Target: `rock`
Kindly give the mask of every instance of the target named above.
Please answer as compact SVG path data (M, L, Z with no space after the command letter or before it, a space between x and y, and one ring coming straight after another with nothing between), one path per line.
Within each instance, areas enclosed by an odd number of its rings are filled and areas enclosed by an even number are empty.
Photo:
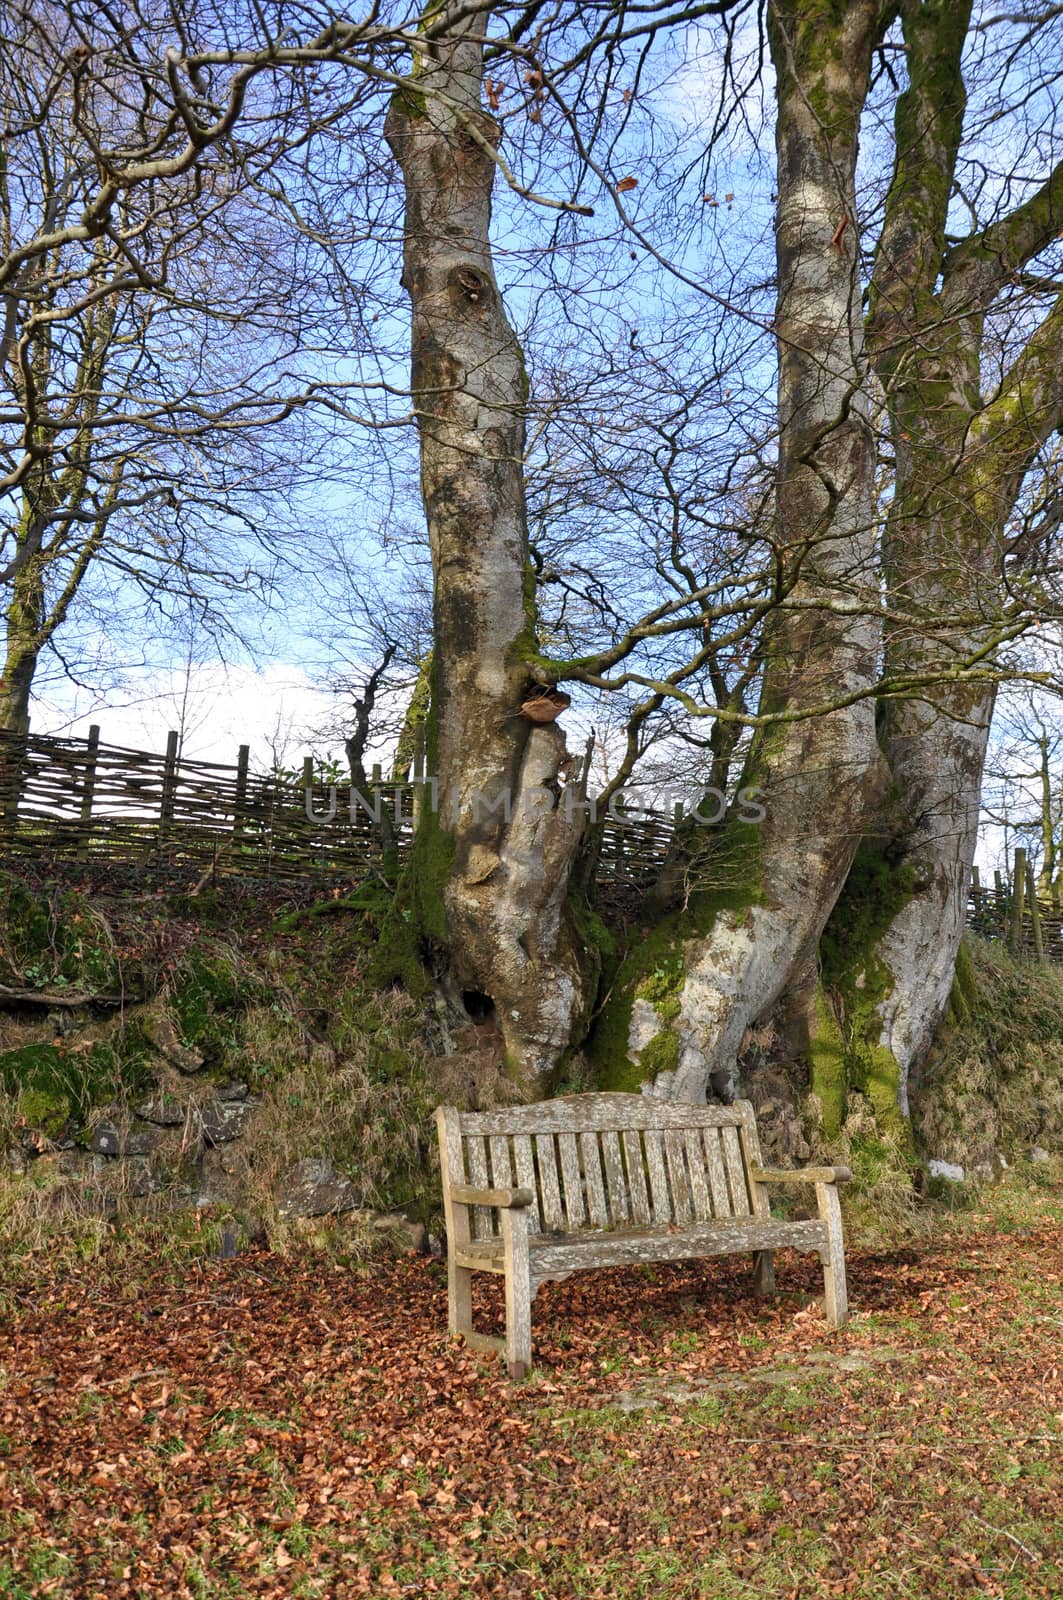
M766 1066L759 1066L739 1083L740 1096L752 1100L756 1112L759 1134L766 1159L764 1165L791 1168L807 1163L812 1153L804 1131L800 1110L795 1092L783 1074Z
M1008 1170L1009 1164L1003 1154L998 1149L991 1149L983 1155L973 1167L973 1175L981 1182L1000 1182L1004 1174Z
M634 1059L638 1054L661 1030L663 1025L653 1004L643 997L636 997L632 1004L629 1027L628 1050L629 1058Z
M30 1158L28 1153L20 1147L10 1146L5 1148L0 1159L0 1164L6 1172L18 1176L25 1174L29 1166Z
M93 1152L110 1157L142 1156L150 1154L161 1142L162 1134L154 1129L134 1129L122 1128L112 1122L104 1121L96 1125L91 1136L90 1147Z
M260 1102L250 1100L224 1101L216 1099L202 1104L199 1108L199 1118L203 1136L208 1145L214 1146L232 1141L240 1137L246 1122Z
M107 1179L103 1186L106 1193L117 1197L136 1198L145 1198L154 1192L155 1186L150 1162L146 1157L134 1156L108 1165Z
M930 1177L953 1183L963 1182L965 1178L965 1171L962 1165L948 1162L934 1157L928 1163L927 1170Z
M216 1092L217 1099L223 1102L236 1102L246 1100L249 1092L249 1087L247 1083L236 1080L230 1080L218 1085Z
M217 1254L219 1259L226 1260L235 1258L239 1252L241 1240L239 1232L233 1224L224 1224L221 1229L218 1243Z
M51 1151L54 1147L49 1139L38 1128L23 1126L17 1130L17 1136L21 1150L28 1159L33 1159Z
M106 1171L109 1163L105 1157L91 1151L76 1148L60 1152L56 1162L56 1171L63 1177L78 1181L95 1180L101 1178Z
M223 1147L219 1149L209 1148L203 1153L198 1176L198 1189L195 1202L199 1208L216 1205L239 1206L243 1201L247 1162L230 1148Z
M143 1120L159 1126L169 1127L178 1126L186 1122L187 1106L171 1095L159 1094L133 1108L135 1116Z
M1029 1159L1032 1163L1039 1164L1043 1164L1049 1162L1051 1158L1049 1151L1043 1147L1035 1145L1029 1150Z
M381 1214L374 1219L373 1224L374 1229L380 1232L389 1234L396 1247L418 1254L428 1254L430 1250L430 1240L425 1224L410 1219L401 1214Z
M175 1022L169 1012L163 1009L154 1009L142 1014L139 1020L141 1029L151 1045L162 1057L186 1074L194 1074L201 1070L205 1063L205 1058L200 1052L185 1045L179 1036Z
M339 1175L331 1161L326 1158L309 1157L296 1162L276 1185L274 1195L279 1214L285 1217L310 1217L334 1214L356 1208L358 1196L351 1182Z

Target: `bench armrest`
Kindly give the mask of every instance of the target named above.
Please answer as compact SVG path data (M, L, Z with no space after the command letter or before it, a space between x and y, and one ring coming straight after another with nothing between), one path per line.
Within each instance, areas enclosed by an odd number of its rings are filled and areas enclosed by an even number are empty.
M816 1183L839 1184L850 1182L853 1176L849 1168L842 1166L833 1167L810 1167L798 1170L750 1168L751 1181L766 1183Z
M482 1189L467 1185L453 1185L449 1191L451 1199L459 1204L488 1206L509 1209L523 1209L531 1206L534 1198L531 1191L525 1188L488 1188Z

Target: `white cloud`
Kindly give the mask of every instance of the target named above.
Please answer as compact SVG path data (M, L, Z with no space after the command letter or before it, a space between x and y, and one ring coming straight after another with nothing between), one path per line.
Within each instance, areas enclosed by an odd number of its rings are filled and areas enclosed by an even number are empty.
M55 696L35 703L32 724L34 733L85 737L91 724L98 724L102 743L147 751L163 751L171 728L181 733L184 757L235 765L240 744L250 744L252 766L269 769L275 759L286 765L296 765L308 752L323 753L328 743L319 732L334 708L331 696L314 684L302 667L278 661L259 668L208 661L191 666L155 670L111 695L103 707L72 690L69 697ZM342 739L333 740L342 755Z

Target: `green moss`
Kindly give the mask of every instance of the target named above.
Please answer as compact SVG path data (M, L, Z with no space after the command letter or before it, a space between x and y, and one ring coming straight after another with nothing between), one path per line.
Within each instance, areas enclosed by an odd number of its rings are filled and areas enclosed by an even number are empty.
M242 977L230 955L218 951L196 952L184 961L170 982L170 1004L184 1044L201 1052L210 1061L220 1061L238 1042L240 1020L250 1004L261 995L261 989Z
M679 1035L671 1028L666 1026L639 1051L639 1064L644 1082L654 1078L664 1071L674 1071L679 1065Z
M900 1068L889 1048L878 1043L869 1044L856 1052L851 1076L854 1086L862 1090L870 1100L880 1125L900 1132L905 1125L899 1106ZM874 1026L877 1032L879 1024L877 1011Z
M448 939L443 891L454 863L454 836L442 828L435 812L426 805L393 902L384 921L371 969L374 981L384 983L400 981L409 994L421 998L430 988L428 970L432 964L433 947L443 947Z
M16 1113L29 1127L39 1130L49 1138L58 1138L70 1122L72 1111L69 1097L64 1094L36 1089L30 1089L19 1095L16 1102Z
M978 1008L980 997L979 986L969 943L966 939L961 943L957 956L956 966L945 1020L959 1027L969 1021Z
M394 900L394 891L387 882L380 878L375 878L360 885L348 895L332 897L278 916L273 923L273 929L282 934L294 932L309 922L352 915L362 920L363 926L358 937L361 942L369 942L375 939L378 930L388 916Z
M862 96L860 84L863 74L858 64L846 65L843 43L845 21L851 9L846 0L802 0L799 6L791 2L770 7L766 19L773 54L781 79L792 75L800 86L801 95L815 115L825 137L832 138L849 133L854 137Z
M390 102L391 108L397 114L409 119L424 118L427 114L427 104L425 95L408 84L402 84L394 90Z
M845 885L820 941L820 956L824 981L829 984L843 984L864 965L868 956L911 897L915 879L914 868L900 864L879 841L863 841L856 852Z
M633 1004L638 997L648 1000L667 1024L678 1018L685 972L685 943L706 937L721 913L743 914L762 900L760 831L755 825L729 820L711 839L699 868L703 885L692 892L685 907L661 918L654 926L637 929L637 942L623 961L613 983L610 998L600 1014L587 1047L598 1088L631 1091L646 1081L653 1060L632 1064L628 1054Z
M131 1027L117 1029L109 1040L96 1042L88 1050L75 1044L40 1042L0 1054L0 1081L7 1093L17 1099L19 1112L32 1125L52 1135L69 1122L82 1123L93 1108L139 1091L148 1081L146 1044L138 1029Z
M0 876L0 980L13 986L57 990L67 988L106 993L120 983L118 965L109 931L104 923L76 893L49 887L35 894L15 877Z
M845 1049L841 1031L827 998L820 986L815 997L815 1030L809 1046L810 1089L820 1102L823 1132L830 1138L838 1136L845 1118L847 1077Z
M639 1093L647 1080L647 1069L640 1061L632 1060L627 1056L625 1043L625 1054L611 1058L608 1065L595 1070L594 1089L620 1093Z
M644 999L654 1005L658 1015L670 1020L677 1016L680 1010L679 997L685 975L685 956L682 949L669 953L655 969L637 983L635 990L636 997Z
M604 963L616 955L618 948L617 936L582 894L570 887L567 905L567 910L573 926L584 949L596 952Z
M837 996L842 1014L841 1039L844 1052L845 1083L868 1096L883 1126L903 1135L906 1124L899 1108L899 1066L891 1052L881 1044L882 1021L879 1007L892 991L893 977L876 953L878 943L912 895L915 869L898 863L878 841L865 841L856 854L845 887L820 940L822 984Z
M541 653L538 631L538 615L537 598L538 578L536 568L530 557L525 557L522 575L522 604L524 620L521 629L507 651L507 664L534 664L541 667L549 676L549 681L556 681L561 664L553 662Z

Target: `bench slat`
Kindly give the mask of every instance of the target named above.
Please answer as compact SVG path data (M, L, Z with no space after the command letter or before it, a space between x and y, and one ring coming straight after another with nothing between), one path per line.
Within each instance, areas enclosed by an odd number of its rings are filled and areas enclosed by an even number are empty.
M627 1172L632 1218L636 1224L647 1225L651 1222L652 1216L647 1188L645 1162L639 1131L628 1129L622 1135Z
M513 1186L514 1182L509 1143L508 1139L501 1135L493 1135L488 1140L488 1145L493 1187L504 1188Z
M712 1209L706 1173L705 1154L698 1130L688 1129L682 1134L685 1149L694 1219L700 1222L709 1221L712 1217Z
M480 1188L489 1188L489 1181L485 1141L482 1136L466 1136L465 1141L467 1181L470 1185ZM493 1225L494 1217L490 1208L476 1205L473 1209L473 1234L477 1240L496 1236L497 1228Z
M585 1222L585 1210L582 1189L577 1138L574 1132L563 1132L558 1135L558 1140L567 1222L569 1229L577 1229Z
M711 1190L713 1211L716 1218L725 1219L731 1216L731 1207L719 1131L719 1129L704 1129L703 1136L707 1168Z
M586 1131L580 1134L580 1146L586 1189L587 1206L591 1225L600 1228L608 1226L609 1220L597 1135L595 1131Z
M644 1139L653 1210L653 1219L657 1224L666 1225L671 1221L671 1205L664 1160L662 1131L655 1129L646 1129Z
M601 1135L601 1145L605 1169L611 1219L614 1225L622 1225L630 1220L630 1207L619 1137L615 1131L609 1130Z
M535 1137L535 1148L540 1177L539 1193L541 1202L541 1223L544 1231L560 1231L564 1229L564 1214L562 1209L554 1140L554 1136L548 1132Z
M693 1209L685 1158L685 1138L681 1130L670 1130L665 1131L664 1140L672 1199L674 1221L680 1225L688 1225L693 1219Z
M517 1186L529 1189L536 1198L538 1193L531 1139L528 1134L516 1134L513 1139L513 1147ZM540 1232L542 1226L537 1198L529 1208L529 1228L532 1233Z
M731 1194L732 1209L734 1216L747 1216L751 1214L751 1207L744 1165L737 1130L732 1127L722 1129L721 1134Z
M769 1197L765 1184L751 1181L749 1175L753 1170L762 1168L761 1150L753 1107L750 1102L745 1101L739 1103L743 1114L743 1122L739 1130L739 1135L745 1172L752 1202L753 1212L759 1217L767 1217L771 1214Z
M529 1240L532 1277L537 1282L576 1270L653 1261L678 1260L792 1247L801 1250L821 1251L826 1248L827 1234L822 1221L788 1222L750 1218L743 1221L722 1222L680 1230L656 1227L637 1233L628 1232L585 1234L566 1240Z
M563 1097L523 1106L503 1107L490 1111L461 1114L462 1131L467 1134L572 1132L577 1133L589 1127L597 1130L622 1132L626 1130L739 1127L742 1113L734 1106L712 1106L663 1101L640 1095L604 1093Z

